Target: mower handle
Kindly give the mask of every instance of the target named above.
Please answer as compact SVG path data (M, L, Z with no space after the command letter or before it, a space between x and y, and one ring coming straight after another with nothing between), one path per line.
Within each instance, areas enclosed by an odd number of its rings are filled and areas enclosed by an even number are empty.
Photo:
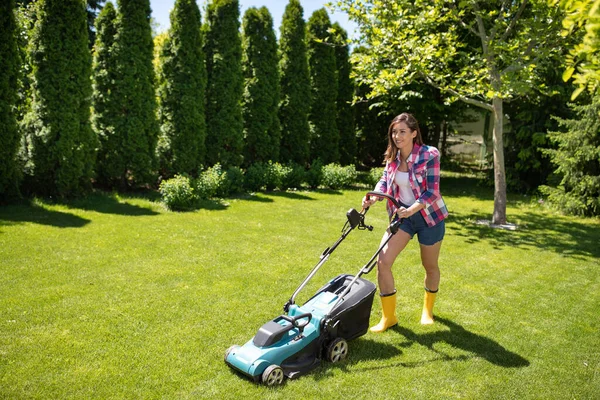
M301 331L309 324L312 318L312 314L310 313L304 313L298 316L290 317L286 315L281 315L282 318L290 323ZM299 323L299 320L305 319L303 318L308 318L305 323Z
M399 207L404 206L398 202L394 197L388 194L381 192L373 191L371 191L366 194L367 200L369 200L370 196L382 198L385 198L389 200L393 203L396 208L401 208Z

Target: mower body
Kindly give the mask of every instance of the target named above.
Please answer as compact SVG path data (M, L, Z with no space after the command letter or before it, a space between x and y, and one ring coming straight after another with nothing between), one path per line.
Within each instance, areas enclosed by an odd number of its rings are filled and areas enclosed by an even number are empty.
M287 378L293 378L311 370L319 364L324 355L328 345L337 338L348 340L364 335L368 329L371 308L376 287L372 282L361 278L356 279L349 292L338 302L340 294L344 291L354 278L352 275L339 275L321 288L314 296L301 306L294 304L290 305L287 315L280 316L264 324L253 338L243 345L231 348L226 355L225 361L229 366L256 381L260 381L263 372L271 365L280 366Z

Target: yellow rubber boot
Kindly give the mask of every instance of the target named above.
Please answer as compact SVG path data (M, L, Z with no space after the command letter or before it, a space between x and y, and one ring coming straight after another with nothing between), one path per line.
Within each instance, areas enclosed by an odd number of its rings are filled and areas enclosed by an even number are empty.
M434 323L433 314L433 308L436 297L437 291L432 291L426 288L425 287L425 292L423 308L421 320L421 325L429 325Z
M396 305L396 292L394 289L394 292L390 294L386 295L381 295L382 311L382 318L378 324L370 328L370 331L378 333L382 332L398 323L398 320L395 313Z

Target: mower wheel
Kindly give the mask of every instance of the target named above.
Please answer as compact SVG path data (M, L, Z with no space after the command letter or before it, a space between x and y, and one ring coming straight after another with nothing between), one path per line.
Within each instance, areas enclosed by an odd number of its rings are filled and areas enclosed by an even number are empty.
M273 364L266 368L262 375L262 383L268 386L274 386L281 385L283 382L284 374L282 369L280 366Z
M333 363L335 363L343 360L347 357L348 353L348 345L346 340L342 338L338 337L331 342L328 346L326 356L327 354L327 360Z
M237 345L232 345L227 349L225 353L224 360L227 361L227 358L232 351L237 349L241 346Z

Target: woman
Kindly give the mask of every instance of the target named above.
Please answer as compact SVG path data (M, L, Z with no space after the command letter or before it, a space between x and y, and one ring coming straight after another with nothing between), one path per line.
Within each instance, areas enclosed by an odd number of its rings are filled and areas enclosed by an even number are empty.
M381 321L369 330L381 333L398 322L395 311L396 301L396 291L391 267L396 259L416 232L420 246L421 259L425 272L425 297L421 320L421 324L433 324L433 307L440 279L438 260L445 229L444 220L448 214L446 206L439 192L440 174L439 152L436 148L424 145L422 139L417 120L411 114L403 113L393 119L388 129L388 145L385 155L386 165L381 179L374 189L392 196L401 203L409 206L397 209L391 201L387 200L387 210L391 221L396 218L403 219L398 231L381 251L377 262L378 272L377 276L380 292L383 314ZM370 207L378 199L365 197L362 201L363 208ZM389 231L384 234L382 242L389 236Z

